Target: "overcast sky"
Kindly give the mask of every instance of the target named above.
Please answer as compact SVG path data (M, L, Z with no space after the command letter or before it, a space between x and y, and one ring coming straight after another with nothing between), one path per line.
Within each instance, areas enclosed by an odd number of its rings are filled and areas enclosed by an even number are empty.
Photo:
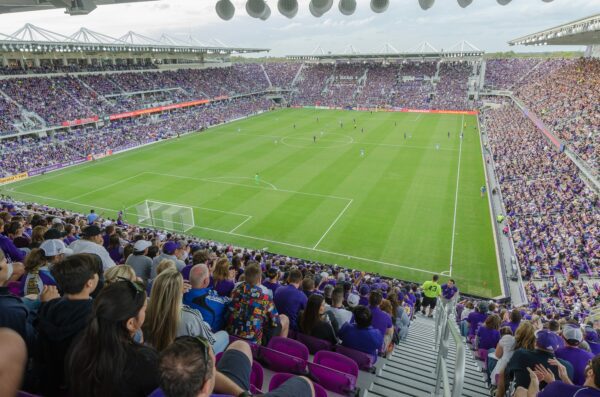
M245 0L232 0L236 7L235 17L229 21L220 20L214 10L215 0L160 0L151 2L100 6L88 16L68 16L61 10L0 14L0 32L11 34L27 22L68 36L83 26L118 38L130 30L157 39L163 32L182 39L190 35L208 43L215 38L228 45L271 48L271 55L311 54L318 47L333 53L342 53L352 45L358 52L381 52L386 43L401 51L412 49L425 40L438 49L447 49L459 41L466 40L479 48L488 52L513 50L517 51L583 49L579 47L508 47L507 40L600 12L600 0L555 0L548 4L540 0L513 0L508 6L499 6L495 0L476 0L466 9L460 8L455 0L437 0L434 6L426 11L421 10L417 0L393 0L385 14L375 14L370 9L368 0L357 0L357 11L351 16L344 16L339 13L336 0L332 9L320 18L313 17L308 10L309 0L299 0L300 10L293 20L278 14L276 0L266 0L273 12L266 22L248 17L244 9Z

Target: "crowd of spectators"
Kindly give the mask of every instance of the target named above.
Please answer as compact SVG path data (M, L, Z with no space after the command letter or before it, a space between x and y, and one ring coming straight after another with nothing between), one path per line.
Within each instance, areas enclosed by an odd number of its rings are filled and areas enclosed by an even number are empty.
M100 125L74 127L54 134L52 138L16 138L3 140L0 149L0 177L86 158L91 155L106 154L109 150L116 151L176 136L183 133L205 129L211 126L260 112L269 110L272 106L272 102L263 96L250 96L230 100L220 101L198 107L183 108L156 115L122 119Z
M600 213L598 209L598 195L580 179L578 170L565 154L558 151L516 107L508 105L485 113L484 117L490 145L486 156L491 157L498 177L508 223L514 243L522 276L525 280L560 275L570 281L564 284L550 280L546 288L538 289L531 283L527 289L529 299L535 307L559 313L576 313L588 311L598 303L600 290L597 284L594 290L578 287L576 280L581 274L596 277L600 276Z
M21 388L46 396L67 394L71 396L129 395L146 396L159 386L170 396L181 396L170 389L161 360L183 337L197 337L213 355L233 349L240 343L230 343L230 335L265 348L274 337L284 338L302 334L369 354L374 361L390 352L398 341L405 338L420 295L417 285L358 271L220 243L127 224L120 213L117 219L101 218L93 210L88 214L80 214L33 203L23 203L2 196L0 204L0 327L10 327L23 338L32 364L26 372ZM313 384L305 378L294 378L294 390L276 396L312 396L303 388ZM242 393L217 381L214 391L235 395ZM227 372L219 361L217 370Z

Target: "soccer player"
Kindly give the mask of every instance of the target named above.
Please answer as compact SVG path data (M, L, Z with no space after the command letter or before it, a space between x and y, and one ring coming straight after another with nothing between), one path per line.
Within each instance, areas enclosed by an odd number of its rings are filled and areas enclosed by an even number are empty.
M256 185L260 184L260 177L258 173L258 171L255 175L255 183Z
M480 194L481 198L483 198L486 192L486 186L484 185L482 185L480 189Z
M447 134L449 140L450 137L450 132L448 130Z
M397 122L395 120L394 124L395 128L397 126Z
M316 143L316 135L314 135L313 138L313 143Z
M404 139L406 139L406 131L404 134Z
M438 152L440 148L440 146L441 145L437 144L436 143L435 148Z
M361 133L364 133L364 128L361 127Z
M360 152L360 156L363 157L365 156L365 149L361 149Z
M296 125L294 122L293 127L295 129L296 129Z
M317 123L319 122L319 118L317 115L316 119Z

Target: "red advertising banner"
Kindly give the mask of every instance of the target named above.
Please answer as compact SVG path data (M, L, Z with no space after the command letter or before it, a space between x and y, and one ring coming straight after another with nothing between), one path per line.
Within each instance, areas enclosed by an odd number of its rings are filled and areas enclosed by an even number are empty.
M75 126L96 122L99 120L99 116L95 116L91 117L79 119L67 121L63 121L60 125L66 127Z
M476 111L470 111L464 110L460 111L454 110L431 110L415 109L403 108L399 110L400 112L421 113L445 114L449 114L470 115L476 115L479 113Z
M198 100L179 103L156 107L144 109L137 110L118 114L114 114L109 116L109 120L115 120L124 118L128 118L142 115L166 111L174 109L196 106L204 104L211 102L210 100L203 99L205 100ZM220 97L220 99L226 99L226 97Z

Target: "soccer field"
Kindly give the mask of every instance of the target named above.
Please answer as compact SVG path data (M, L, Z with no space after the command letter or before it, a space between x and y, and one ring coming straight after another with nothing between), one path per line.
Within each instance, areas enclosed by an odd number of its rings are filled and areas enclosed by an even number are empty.
M93 208L107 216L115 216L118 210L125 209L127 221L138 222L136 207L147 200L190 208L194 216L194 225L187 233L227 243L366 270L421 283L436 273L454 278L463 292L492 297L501 294L493 233L487 197L481 198L479 190L485 181L476 116L459 115L292 109L271 112L81 165L4 186L1 191L16 198L84 212ZM464 140L458 137L464 128Z

